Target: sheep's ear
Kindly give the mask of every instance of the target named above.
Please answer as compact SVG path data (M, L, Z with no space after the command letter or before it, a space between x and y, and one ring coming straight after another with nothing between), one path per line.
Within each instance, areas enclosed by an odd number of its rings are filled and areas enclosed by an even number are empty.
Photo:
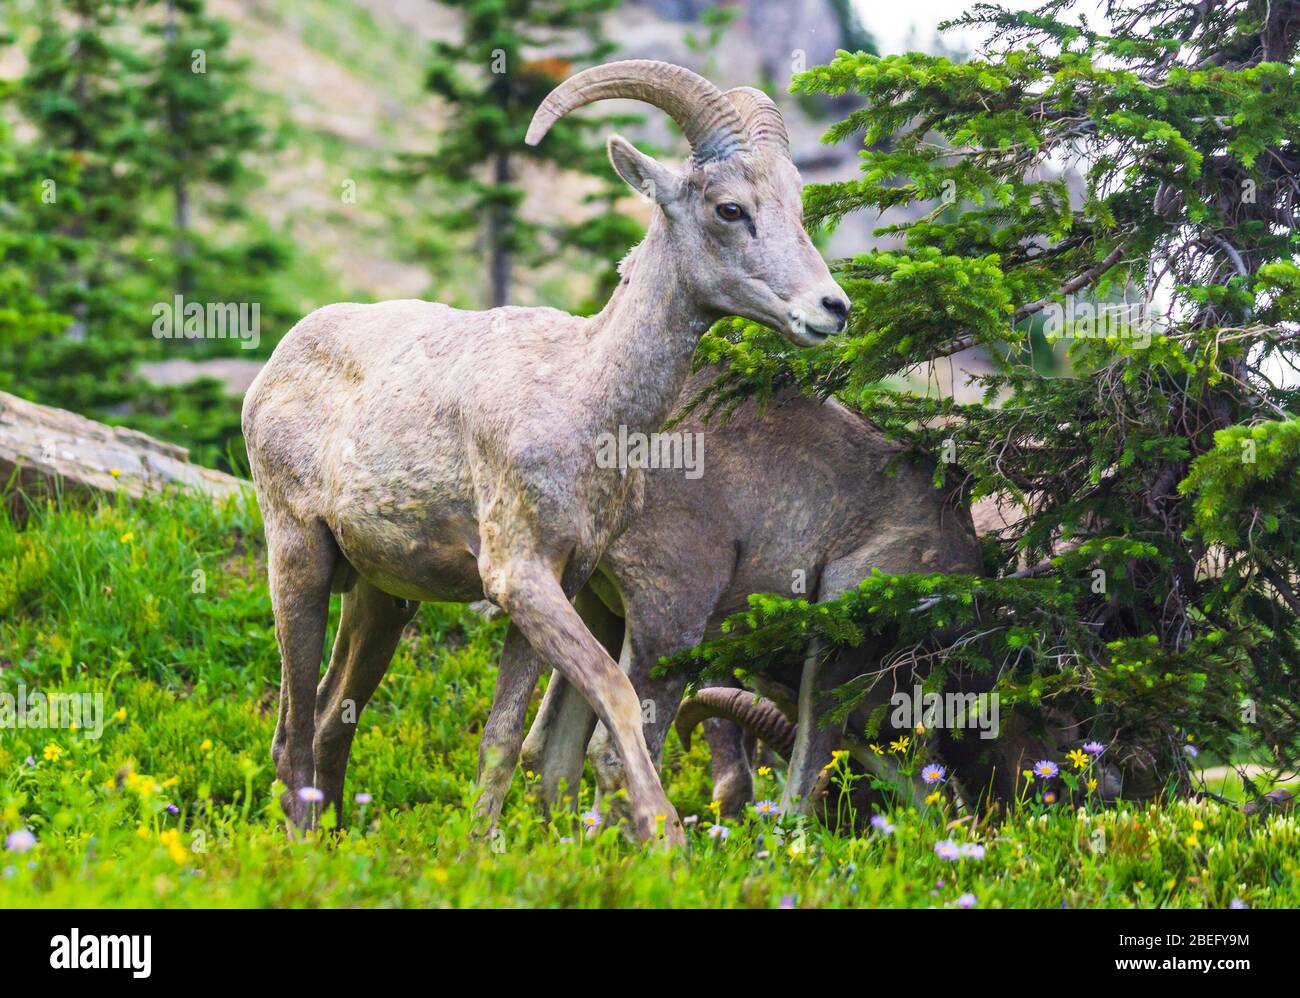
M683 181L681 176L674 170L636 149L630 142L618 135L612 135L608 141L608 154L616 172L636 192L662 206L668 206L680 197Z

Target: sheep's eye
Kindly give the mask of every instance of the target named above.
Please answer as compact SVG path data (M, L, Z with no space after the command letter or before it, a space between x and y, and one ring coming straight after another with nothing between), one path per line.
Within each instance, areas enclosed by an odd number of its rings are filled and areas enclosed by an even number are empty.
M730 202L718 204L716 211L718 216L725 221L737 221L744 217L745 213L743 208L738 204Z

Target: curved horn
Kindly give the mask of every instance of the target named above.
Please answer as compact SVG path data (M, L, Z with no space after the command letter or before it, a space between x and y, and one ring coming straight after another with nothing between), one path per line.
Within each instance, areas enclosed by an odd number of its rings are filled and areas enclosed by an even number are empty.
M738 87L726 91L724 96L735 106L743 121L746 135L756 148L777 151L789 157L789 136L781 114L776 104L766 93L751 87Z
M716 86L697 74L683 67L655 60L626 60L593 67L576 74L555 88L543 101L533 116L526 137L528 145L537 145L559 118L586 105L603 99L620 98L640 100L661 108L676 121L689 141L694 159L700 163L728 157L747 147L744 124L738 111Z
M681 704L675 722L675 727L685 749L689 750L692 730L699 724L708 718L719 717L731 721L760 739L787 762L794 746L796 728L773 702L744 689L729 687L712 687L699 690L695 695Z

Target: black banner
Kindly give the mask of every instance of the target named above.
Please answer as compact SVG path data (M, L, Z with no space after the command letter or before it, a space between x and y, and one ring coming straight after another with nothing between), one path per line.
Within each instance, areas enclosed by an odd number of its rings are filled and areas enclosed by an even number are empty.
M549 923L541 936L486 929L481 914L450 912L207 910L153 911L35 911L3 911L3 972L7 986L38 978L85 982L99 978L130 986L244 983L265 975L309 984L374 983L378 967L389 980L395 974L428 974L432 961L442 968L466 932L477 938L472 959L477 964L493 945L503 949L491 972L496 986L516 966L523 984L534 984L541 950L554 945L562 953L588 950L594 925L570 923L573 938L552 935L570 916L550 911L539 916ZM1041 967L1045 958L1056 967L1043 986L1075 985L1116 978L1177 981L1180 987L1196 977L1224 986L1259 973L1284 974L1295 955L1289 944L1300 921L1292 911L991 911L939 913L861 910L813 917L822 955L856 939L877 970L908 974L939 959L969 967ZM776 922L709 912L710 948L725 945L725 931L735 931L737 946L751 946L759 937L784 944L793 959L799 946L810 944L808 915L778 915ZM687 931L682 911L672 911L673 925L618 932L619 947L607 948L613 961L653 972L644 961L666 958L661 942ZM676 975L694 952L706 965L715 959L695 945L681 945L670 958ZM611 923L603 919L597 932L607 931Z

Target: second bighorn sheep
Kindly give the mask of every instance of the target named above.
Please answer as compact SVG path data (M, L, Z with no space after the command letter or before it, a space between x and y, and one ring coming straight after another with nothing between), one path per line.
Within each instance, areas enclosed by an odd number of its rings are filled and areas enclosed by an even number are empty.
M687 416L677 429L706 435L707 474L694 481L679 470L661 469L648 474L642 514L613 542L577 605L589 627L618 655L642 701L647 744L657 760L673 720L685 741L692 727L703 720L713 756L714 797L724 815L736 814L752 795L751 761L743 743L742 728L790 763L781 808L807 814L819 811L824 767L835 749L846 748L860 768L903 786L888 757L877 758L860 734L895 691L911 692L912 670L883 673L881 657L894 644L888 637L827 655L812 647L802 666L751 677L769 699L735 687L708 688L678 706L687 680L680 674L651 676L658 660L716 635L723 619L744 609L750 592L804 593L818 602L837 598L872 572L982 573L981 558L970 511L933 486L932 463L903 464L891 475L885 469L901 452L880 431L837 401L819 402L787 389L760 413L747 405L725 424ZM1012 711L997 718L997 737L987 740L972 730L959 739L939 726L936 748L969 803L985 796L1013 801L1019 775L1038 758L1053 758L1081 745L1087 733L1069 713L1045 706L1040 717ZM564 789L575 796L585 754L613 813L625 778L605 731L562 675L555 674L523 748L524 764L539 775L542 802L554 805ZM1146 796L1155 790L1141 752L1131 748L1095 768L1101 800ZM825 723L834 703L828 692L856 675L879 672L879 679L845 724ZM961 675L949 692L982 693L992 678ZM718 372L705 371L689 379L683 398L694 398Z
M785 391L760 413L748 405L725 424L706 424L696 415L684 419L677 429L706 435L707 471L698 481L666 468L648 473L643 513L611 544L579 605L592 630L622 643L622 660L644 705L646 741L657 760L687 682L682 675L650 676L659 659L715 635L726 616L744 610L750 593L798 591L819 602L835 599L878 569L885 573L920 572L980 573L982 564L969 510L933 486L933 465L904 463L890 474L886 468L901 450L862 418L834 400L821 402ZM775 678L797 691L798 732L781 718L791 763L782 807L811 813L818 776L844 737L844 724L821 724L831 705L827 693L854 676L875 669L891 642L869 642L830 656L813 647L799 673ZM524 747L525 766L541 774L543 799L553 804L563 785L575 791L596 718L561 674L553 679ZM748 798L750 784L737 729L709 738L715 757L715 799L730 813ZM604 730L591 740L590 757L603 793L618 789L626 780ZM883 703L895 687L886 675L872 693ZM703 372L688 383L688 398L717 372Z
M470 601L486 596L511 616L494 702L480 747L480 815L484 829L493 827L517 761L526 707L540 661L570 681L604 723L626 773L633 829L639 837L685 838L646 747L635 690L568 601L588 580L609 541L641 501L642 476L599 466L594 455L604 434L657 432L681 393L698 340L714 321L731 313L769 325L798 345L815 345L845 326L849 302L802 228L801 184L776 107L758 90L721 90L682 66L631 60L587 69L557 87L536 112L526 139L536 145L559 117L603 98L635 98L662 108L681 126L693 155L680 172L645 155L619 136L609 138L609 157L622 179L656 203L646 238L623 263L621 283L601 313L585 319L551 309L506 307L476 313L416 300L326 306L303 319L285 336L247 394L242 421L267 539L271 598L282 661L280 713L272 750L288 816L300 824L314 819L302 789L315 785L341 813L345 770L358 712L372 695L419 600ZM331 590L344 593L338 634L323 681L319 669Z

